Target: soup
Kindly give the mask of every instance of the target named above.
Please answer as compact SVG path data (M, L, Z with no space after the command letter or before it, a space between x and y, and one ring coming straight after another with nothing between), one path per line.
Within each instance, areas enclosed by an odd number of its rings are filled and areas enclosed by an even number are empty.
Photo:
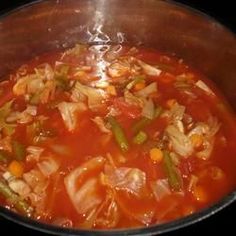
M148 49L129 47L118 45L77 45L73 48L62 52L55 52L37 57L21 67L0 85L0 126L1 130L0 149L0 202L2 206L39 221L64 227L105 229L142 227L171 221L191 214L211 205L235 188L236 181L235 166L235 148L236 134L235 119L226 102L211 82L198 72L186 65L182 60Z

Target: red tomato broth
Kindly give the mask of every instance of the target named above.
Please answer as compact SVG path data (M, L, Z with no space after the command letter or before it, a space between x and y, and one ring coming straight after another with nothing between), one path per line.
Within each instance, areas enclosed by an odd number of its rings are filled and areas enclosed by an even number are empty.
M68 219L71 223L70 227L80 228L85 225L90 213L94 210L94 220L88 228L129 228L166 222L180 218L213 204L236 187L236 175L234 171L236 164L235 156L236 148L234 144L236 136L235 119L225 105L222 109L218 109L217 104L226 104L219 92L205 77L177 59L152 50L139 49L133 54L129 56L130 48L124 46L111 62L106 61L106 69L97 73L101 61L105 60L108 52L112 54L112 47L103 50L102 46L98 46L81 52L67 51L67 54L55 53L39 56L27 64L27 70L23 76L16 73L12 75L14 81L5 82L0 86L4 91L0 99L1 107L9 100L14 99L12 110L23 113L30 101L26 99L27 87L24 95L17 95L12 92L12 87L26 75L34 73L35 68L46 63L52 67L58 61L69 66L68 74L64 78L70 89L66 90L57 88L54 96L50 93L46 103L40 102L35 105L37 109L37 115L32 115L30 121L25 123L15 123L16 127L11 139L16 140L26 147L37 146L44 149L39 158L31 163L24 159L25 173L33 169L38 169L38 163L51 158L56 161L58 168L51 174L45 177L49 183L46 189L45 210L44 214L35 211L32 217L44 222L54 224L59 219ZM193 151L188 157L184 157L177 153L177 164L172 164L172 171L179 173L182 183L181 189L175 191L171 186L163 159L159 162L153 161L150 157L150 149L155 148L171 153L176 152L172 141L166 130L168 126L176 123L167 115L171 110L167 102L172 99L185 108L185 113L192 117L190 129L182 119L178 120L184 127L184 136L201 122L207 125L210 117L216 117L220 125L213 138L213 149L209 157L205 160L198 157L196 153L206 149L202 143L198 148L193 147ZM105 163L98 168L92 169L87 168L75 187L77 191L91 179L96 179L96 189L94 194L104 201L109 192L112 196L112 208L105 207L104 212L99 211L101 202L94 208L82 214L77 211L65 185L65 177L98 156L105 158ZM157 83L157 93L146 96L157 106L161 106L163 111L159 116L154 118L140 129L147 134L147 139L141 144L135 144L133 139L136 134L131 128L143 117L142 108L136 103L131 105L123 95L124 88L131 81L141 74L146 74L146 84ZM86 99L80 97L76 101L70 98L76 83L80 82L85 89L94 88L93 79L96 75L117 89L117 95L106 95L102 102L97 102L94 110L89 105L89 94ZM71 105L81 103L86 104L86 109L69 114L72 121L75 116L76 124L70 131L62 116L62 112L57 107L64 102ZM119 148L119 144L115 137L115 133L108 121L109 116L115 117L127 140L129 150L123 151ZM124 184L125 179L132 182L126 183L126 187L113 186L105 166L111 166L115 171L128 171L126 177L120 185ZM162 198L157 200L151 186L151 182L167 179L169 189ZM147 74L141 66L130 71L127 75L126 67L139 66L139 62L134 60L140 60L151 66L160 66L161 73L155 76ZM200 186L204 191L207 199L197 200L193 190L188 190L191 175L197 176L198 180L195 187ZM195 97L191 97L183 88L179 89L175 87L176 77L183 74L191 75L187 87ZM40 116L45 116L40 126L40 140L35 143L33 133L28 133L27 128L38 120ZM118 62L120 72L124 76L112 77L108 72L110 64ZM219 168L223 173L221 178L213 180L207 170L215 167ZM195 85L200 80L214 92L214 96ZM92 70L84 71L82 78L73 75L73 71L83 71L82 66L92 66ZM0 175L8 171L9 161L2 163L0 158ZM15 210L16 206L7 204L8 200L1 196L0 188L0 204ZM106 131L93 121L94 117L100 117L105 125ZM113 211L117 211L116 220L112 218ZM9 184L9 180L1 178L5 185ZM30 200L27 196L22 198L31 205ZM107 89L97 87L97 91L103 92ZM129 90L134 96L138 96L135 91ZM100 59L91 62L93 56ZM146 175L144 180L139 179L141 175ZM4 147L0 142L0 149L4 151ZM103 183L101 175L106 175ZM7 135L2 134L2 140ZM10 152L13 159L15 154ZM42 78L44 83L48 79ZM112 178L121 178L119 175Z

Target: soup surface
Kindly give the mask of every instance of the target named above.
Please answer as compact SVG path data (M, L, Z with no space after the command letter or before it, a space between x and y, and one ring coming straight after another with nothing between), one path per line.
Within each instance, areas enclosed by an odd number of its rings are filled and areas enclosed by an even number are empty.
M5 81L0 83L0 204L7 208L46 223L67 227L108 229L115 228L130 228L164 223L189 215L214 203L236 187L235 159L236 147L236 134L235 119L223 98L212 84L202 75L189 67L180 60L148 49L125 47L118 45L102 45L98 46L76 45L74 48L61 52L42 55L23 65Z

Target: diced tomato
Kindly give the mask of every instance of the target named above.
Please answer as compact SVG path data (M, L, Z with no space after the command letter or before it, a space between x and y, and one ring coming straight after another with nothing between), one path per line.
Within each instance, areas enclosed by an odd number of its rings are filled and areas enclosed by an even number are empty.
M158 75L158 81L159 81L163 83L167 83L168 84L174 82L176 78L175 76L169 73L167 73L163 72L165 73L161 73L159 77Z
M122 98L119 98L115 99L113 103L115 108L119 110L122 114L123 115L129 118L135 119L139 117L140 117L141 113L141 108L135 105L129 104Z
M190 158L186 159L182 161L181 162L179 167L181 172L183 175L187 175L187 176L191 174L194 170L196 167L196 160L193 158Z
M192 104L186 108L187 112L188 113L196 120L205 122L211 115L211 114L210 110L208 106L206 106L204 102L200 100L194 100L190 103Z

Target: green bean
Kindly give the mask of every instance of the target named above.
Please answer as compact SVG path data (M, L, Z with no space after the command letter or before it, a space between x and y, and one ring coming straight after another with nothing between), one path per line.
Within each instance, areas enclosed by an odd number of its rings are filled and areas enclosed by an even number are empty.
M133 139L133 143L138 144L143 144L147 139L147 134L145 132L141 131L140 130L136 136L135 134L135 137Z
M5 198L9 200L19 212L29 217L32 216L33 210L33 208L25 201L21 199L20 198L17 194L12 191L7 184L5 184L1 179L0 181L0 195L1 195Z
M135 123L132 128L133 133L137 134L135 133L137 133L144 128L149 124L151 123L151 119L145 118L147 117L143 117Z
M164 163L166 171L168 177L168 181L170 185L173 190L178 191L181 189L181 180L179 174L177 172L176 168L173 163L170 154L166 151L164 151Z
M2 150L0 150L0 162L5 163L3 164L9 163L7 162L11 159L10 158L9 154Z
M13 124L6 123L5 118L9 115L11 111L11 107L13 102L13 100L9 100L11 101L5 103L4 105L0 107L0 128L1 128L3 133L9 136L13 134L15 130L15 126L17 125Z
M13 141L12 144L13 152L15 156L15 159L19 161L23 161L25 158L26 154L26 150L25 146L17 141Z
M152 122L152 120L145 117L143 117L135 123L132 128L133 133L136 134L147 126ZM157 106L155 109L155 113L154 118L158 118L161 114L163 110L161 106Z
M113 134L115 137L115 139L121 150L124 152L128 151L129 147L129 145L126 137L124 132L122 128L115 118L113 117L109 117L108 120L109 124L110 123L112 130Z

